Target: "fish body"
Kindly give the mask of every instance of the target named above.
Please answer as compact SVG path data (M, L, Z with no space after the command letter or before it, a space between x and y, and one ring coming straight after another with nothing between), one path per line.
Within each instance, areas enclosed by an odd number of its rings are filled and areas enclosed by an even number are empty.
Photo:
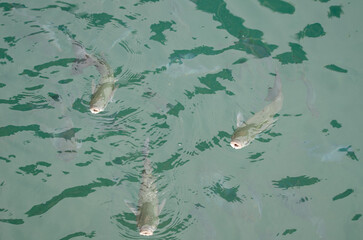
M137 209L130 206L128 202L126 203L134 213L136 216L137 223L139 230L140 235L147 236L151 236L157 228L157 226L159 223L159 215L162 209L165 204L165 198L159 206L156 186L155 182L155 178L152 174L152 169L150 160L147 156L148 148L148 138L145 143L145 152L144 169L142 175L142 181L141 186L139 192L139 198L138 205Z
M105 60L97 56L92 55L87 53L84 47L80 43L73 41L72 45L77 58L72 67L75 74L83 71L81 70L89 66L95 66L100 74L100 79L99 83L96 87L92 83L92 95L90 103L90 108L91 113L96 114L104 111L108 104L112 99L116 89L115 82L118 80L115 78L112 70Z
M253 139L255 139L258 134L264 131L270 127L276 120L273 116L281 110L283 102L283 98L281 85L281 81L278 75L276 75L274 87L269 89L269 94L265 100L271 101L271 103L266 106L260 111L255 114L249 119L243 122L241 114L238 114L237 119L237 128L232 135L230 145L235 149L240 149L250 144Z

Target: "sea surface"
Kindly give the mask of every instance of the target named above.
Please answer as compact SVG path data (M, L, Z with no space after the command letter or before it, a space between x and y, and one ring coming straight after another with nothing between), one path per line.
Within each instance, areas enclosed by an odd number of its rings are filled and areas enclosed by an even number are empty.
M363 94L363 55L362 1L326 0L223 0L45 1L0 1L0 240L78 239L161 239L254 240L301 239L354 240L363 239ZM158 228L151 237L140 236L135 216L124 201L137 202L144 162L143 147L146 138L150 140L149 157L152 164L160 201L167 199L161 213ZM231 136L236 128L236 116L240 112L246 121L270 103L265 100L268 88L273 86L276 76L282 81L283 105L273 126L259 134L247 147L237 150L230 146ZM89 54L105 59L117 78L115 95L103 113L93 114L88 110L93 85L97 85L101 75L93 65L80 72L72 71L72 66L77 59L72 47L73 40L81 43Z

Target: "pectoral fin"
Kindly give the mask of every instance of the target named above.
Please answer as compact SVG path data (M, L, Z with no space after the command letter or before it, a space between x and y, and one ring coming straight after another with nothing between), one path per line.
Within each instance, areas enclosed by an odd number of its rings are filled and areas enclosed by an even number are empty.
M114 88L111 93L110 100L110 102L113 102L114 92L115 94L116 88Z
M245 124L244 118L241 112L238 112L237 117L237 127L241 127L244 123Z
M137 206L133 203L127 200L124 200L125 203L129 208L135 215L139 215L138 214Z
M160 214L165 205L166 201L166 199L163 199L163 200L159 206L158 209L158 216Z

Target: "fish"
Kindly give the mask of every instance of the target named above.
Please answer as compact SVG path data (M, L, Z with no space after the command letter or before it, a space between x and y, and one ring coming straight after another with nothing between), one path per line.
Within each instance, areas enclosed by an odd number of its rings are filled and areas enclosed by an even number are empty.
M54 146L57 150L57 157L62 160L67 162L72 160L76 158L78 153L78 150L81 148L82 144L78 138L77 137L77 133L80 129L75 128L73 127L73 123L71 119L67 117L64 117L64 128L59 128L55 129L53 134L52 135L52 142Z
M78 42L73 40L72 40L73 49L77 58L73 64L72 69L74 73L81 73L83 69L89 66L95 66L100 74L99 84L96 86L92 82L92 94L89 108L92 114L97 114L104 111L110 101L112 101L116 88L115 84L117 80L114 76L114 74L111 68L104 59L98 56L92 55L87 53L84 47Z
M144 169L142 175L142 181L141 186L139 192L139 199L137 208L132 206L132 203L125 201L126 204L130 209L136 216L137 223L139 230L139 234L145 236L152 236L157 227L159 223L159 215L165 205L166 200L164 199L160 205L159 205L157 193L157 188L155 182L155 178L152 174L152 168L150 159L148 158L149 146L149 139L146 139L145 143L144 152L145 159L144 162Z
M306 78L304 74L303 73L302 80L304 82L306 89L306 104L309 110L314 117L318 117L319 116L319 112L315 106L316 96L314 89L310 81Z
M237 128L234 132L231 138L230 144L232 148L237 149L241 149L249 145L256 137L260 133L264 131L270 127L276 120L274 117L276 113L277 113L281 110L283 102L283 98L281 80L278 74L276 73L274 84L273 88L269 88L268 95L265 100L271 102L260 111L255 114L249 119L247 121L243 121L243 117L240 111L237 115Z
M78 154L78 150L81 148L82 144L81 140L78 139L77 132L81 129L75 128L72 120L67 109L66 104L61 96L57 94L52 93L48 93L51 99L51 105L56 108L60 108L61 115L62 116L58 118L61 119L60 125L56 129L49 130L52 139L51 140L53 145L57 151L57 157L62 160L67 162L72 160L76 158Z

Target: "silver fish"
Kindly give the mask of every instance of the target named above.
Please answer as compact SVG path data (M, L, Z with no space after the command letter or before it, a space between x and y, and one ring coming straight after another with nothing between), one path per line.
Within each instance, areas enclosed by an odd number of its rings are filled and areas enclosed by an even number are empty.
M280 77L276 74L275 80L273 88L269 88L267 97L265 100L272 102L266 106L260 111L255 114L249 119L247 121L243 121L242 113L238 113L237 118L237 128L232 135L230 145L235 149L240 149L250 144L252 140L254 140L257 135L262 132L269 128L276 120L273 116L280 111L282 107L283 99L281 81Z
M78 73L82 72L82 69L91 66L95 66L100 74L101 78L97 87L92 82L92 95L90 103L90 109L91 113L96 114L101 112L105 109L108 104L112 99L115 91L116 90L115 83L117 80L114 76L113 71L104 59L95 56L87 53L84 47L80 43L73 41L72 43L74 51L76 55L77 59L74 63L72 67L74 73Z
M142 181L141 186L139 192L139 199L137 208L133 207L131 203L125 200L125 202L133 213L136 215L138 228L139 228L139 234L145 236L151 236L157 228L157 226L159 223L159 215L165 204L165 198L160 205L158 205L157 188L156 189L155 179L152 173L152 169L150 159L146 156L148 156L148 152L149 138L145 142L145 148L144 152L145 156L144 165L144 170L142 174Z

